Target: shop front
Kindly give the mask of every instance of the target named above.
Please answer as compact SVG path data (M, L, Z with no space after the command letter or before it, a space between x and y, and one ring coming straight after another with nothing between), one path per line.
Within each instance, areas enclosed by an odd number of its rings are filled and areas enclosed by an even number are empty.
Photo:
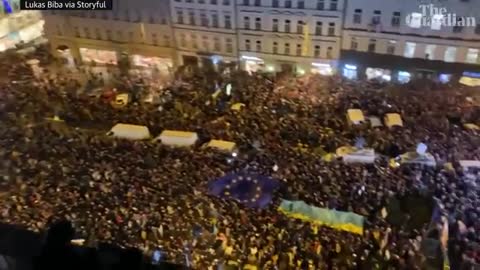
M324 76L331 76L334 74L334 70L331 64L325 63L319 63L314 62L312 65L310 72L314 74L318 74Z
M113 65L117 65L118 61L118 59L117 52L108 50L102 50L86 48L80 48L80 55L83 63L89 64L90 63L94 63L102 65L106 65L109 64Z
M401 84L404 84L410 82L412 78L412 74L410 72L404 71L398 71L397 77L397 81Z
M358 67L356 65L350 64L345 64L342 69L342 73L343 77L348 78L346 79L354 80L358 78L358 70L357 72Z
M245 71L250 72L254 72L263 71L265 67L265 65L264 60L260 58L251 56L242 56L242 62L244 62L244 67Z
M387 69L377 68L368 67L366 70L365 74L367 79L370 80L374 80L386 82L390 82L391 80L391 71Z
M172 70L173 66L173 62L171 58L155 57L150 57L142 55L136 54L135 54L131 56L131 61L133 65L134 66L138 68L142 68L155 70L163 74L169 74Z

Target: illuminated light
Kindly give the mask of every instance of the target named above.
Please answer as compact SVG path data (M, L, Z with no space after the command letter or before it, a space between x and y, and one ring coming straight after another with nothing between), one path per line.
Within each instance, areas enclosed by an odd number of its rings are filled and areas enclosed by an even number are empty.
M312 65L318 67L330 68L332 67L328 64L324 63L312 63Z
M274 66L271 65L267 65L266 69L268 70L266 71L272 72L276 71L275 70Z
M259 61L263 62L263 59L257 57L247 56L242 56L242 59L247 60L255 61Z
M451 78L451 74L440 74L439 77L439 81L443 83L447 83L449 82Z
M237 157L239 155L235 152L233 152L232 155L233 157Z
M353 70L357 70L357 66L348 64L346 64L345 67L346 69Z
M305 70L300 68L297 70L298 74L303 75L305 74Z
M423 15L421 13L415 12L414 13L408 14L406 18L406 23L409 27L414 28L420 28L422 25L422 19Z
M411 77L411 74L409 72L403 71L399 71L398 74L399 76L410 77Z
M382 79L386 81L391 81L391 75L385 74L381 76Z
M229 83L226 87L226 93L229 97L231 94L232 85L230 84Z
M213 64L216 65L220 62L222 57L217 55L214 55L210 57L212 61Z
M480 78L480 73L472 72L463 72L463 74L461 75L468 77L476 78ZM448 75L446 74L442 74L439 76L444 75Z

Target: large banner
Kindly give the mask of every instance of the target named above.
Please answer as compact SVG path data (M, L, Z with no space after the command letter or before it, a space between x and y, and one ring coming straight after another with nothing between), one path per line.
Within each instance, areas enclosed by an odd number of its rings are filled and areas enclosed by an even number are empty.
M321 208L309 205L302 201L294 201L282 200L278 210L289 217L295 218L314 223L322 226L326 226L334 229L346 231L358 234L363 234L364 217L355 213L332 210L325 208Z

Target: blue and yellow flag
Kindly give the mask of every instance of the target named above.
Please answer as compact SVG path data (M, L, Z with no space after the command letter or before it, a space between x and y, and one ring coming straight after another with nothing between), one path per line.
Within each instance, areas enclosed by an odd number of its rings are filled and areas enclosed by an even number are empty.
M234 199L244 204L249 207L263 208L271 202L273 196L273 192L278 188L279 182L269 177L247 172L242 172L238 173L231 173L213 181L209 185L209 190L210 194L220 197Z
M321 208L309 205L302 201L294 201L282 200L278 210L289 217L295 218L314 223L322 226L326 226L334 229L346 231L358 234L363 234L364 217L355 213L332 210L325 208Z

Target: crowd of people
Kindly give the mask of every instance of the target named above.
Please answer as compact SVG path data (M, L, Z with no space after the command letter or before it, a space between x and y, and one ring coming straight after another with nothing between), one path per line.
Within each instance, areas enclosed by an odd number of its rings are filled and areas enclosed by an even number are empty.
M385 209L393 198L424 196L436 199L450 225L448 248L452 267L464 267L479 260L480 226L476 183L480 175L468 173L458 166L458 160L480 160L480 138L477 131L464 128L463 123L480 123L479 100L465 89L424 82L400 86L371 84L367 82L350 83L339 78L314 76L282 79L269 75L248 73L233 70L212 79L195 73L190 76L178 75L176 81L162 90L157 104L136 102L119 109L88 95L88 90L79 92L80 83L58 76L48 79L28 77L29 82L19 85L11 82L29 73L28 68L18 63L13 66L9 79L0 84L1 149L0 214L2 221L25 226L33 230L43 230L53 219L67 219L73 223L79 238L86 239L85 245L107 242L143 249L147 254L160 249L165 260L191 265L193 269L215 269L221 265L239 269L422 269L429 259L421 249L422 240L431 233L429 223L413 229L408 225L412 217L405 215L397 225L389 222ZM282 184L275 194L273 202L266 209L251 209L235 201L208 195L208 183L230 172L242 170L247 167L279 180ZM238 145L239 155L233 159L216 150L203 147L173 148L157 142L124 140L103 136L116 123L144 125L155 135L166 129L198 132L201 142L217 139L232 141ZM343 164L341 160L325 161L321 155L333 152L340 146L353 145L359 136L382 157L392 157L415 149L418 143L423 142L439 164L452 163L454 168L404 165L399 168L390 168L385 164ZM286 217L275 209L280 199L301 200L315 206L353 212L367 217L362 236L312 224ZM359 108L366 114L380 117L389 112L400 113L404 127L372 127L367 123L353 126L346 120L346 110ZM217 87L223 89L230 83L233 90L229 96L223 90L213 99ZM229 109L233 103L246 104L240 112ZM47 121L57 115L63 122Z

